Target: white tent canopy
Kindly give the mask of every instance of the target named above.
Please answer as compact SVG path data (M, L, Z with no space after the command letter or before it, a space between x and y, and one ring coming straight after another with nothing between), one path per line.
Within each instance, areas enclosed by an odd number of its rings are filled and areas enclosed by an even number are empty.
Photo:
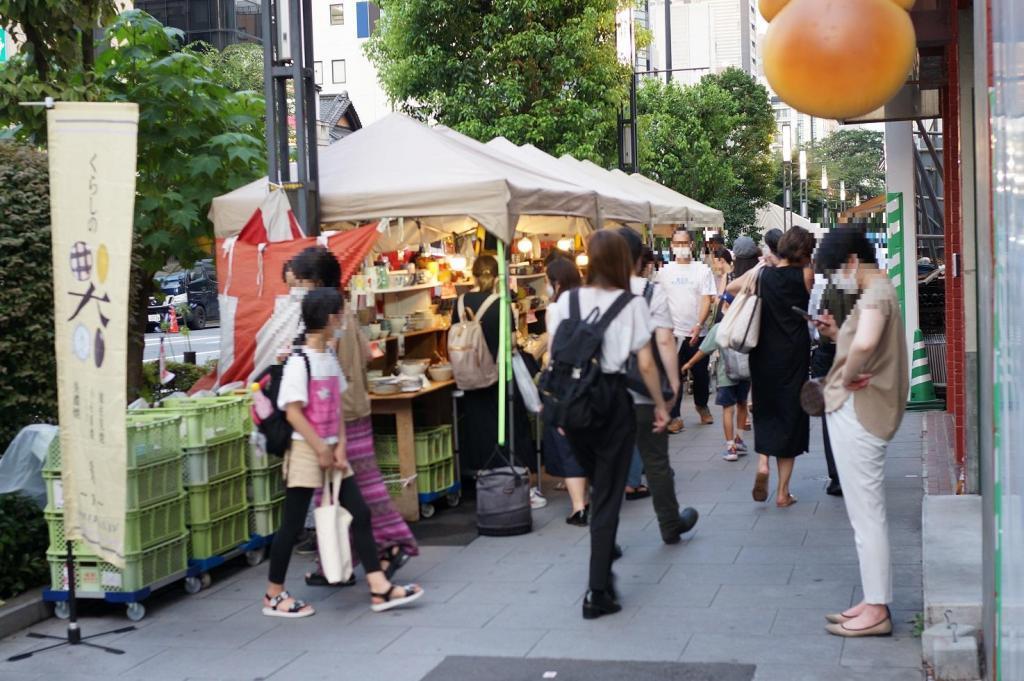
M641 174L633 173L628 177L648 187L654 193L663 197L667 200L679 202L687 206L690 212L689 222L697 226L724 228L724 216L722 211L715 209L671 189ZM620 171L612 171L617 174Z
M776 227L784 232L787 228L784 208L774 203L768 203L756 212L756 228L761 235ZM792 225L801 227L816 235L822 235L826 232L818 223L814 223L794 212L792 219Z
M344 223L398 216L418 221L418 227L446 233L465 230L468 217L502 240L510 243L516 228L531 233L548 233L548 222L556 219L564 232L564 215L596 224L598 217L598 193L537 171L520 163L506 162L493 153L468 153L466 144L400 114L392 114L319 151L321 220L325 223ZM267 178L263 178L214 199L210 213L218 239L237 234L269 191Z
M508 157L514 158L542 172L596 192L599 206L604 221L614 221L639 225L649 223L654 208L644 196L630 195L606 177L595 177L531 145L518 146L503 137L498 137L487 142L485 146Z

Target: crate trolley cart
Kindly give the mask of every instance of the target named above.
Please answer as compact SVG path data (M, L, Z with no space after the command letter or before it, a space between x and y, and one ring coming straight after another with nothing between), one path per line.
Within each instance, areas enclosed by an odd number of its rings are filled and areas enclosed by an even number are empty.
M67 620L72 614L72 599L98 599L125 606L128 619L139 622L145 615L144 600L155 590L183 579L187 576L186 496L183 489L184 458L180 443L180 418L174 415L132 410L128 414L128 463L126 484L125 569L120 569L88 553L78 542L69 543L65 540L60 446L57 438L51 445L43 471L48 501L44 514L48 525L50 545L47 555L51 572L51 587L43 591L43 600L54 603L56 616Z

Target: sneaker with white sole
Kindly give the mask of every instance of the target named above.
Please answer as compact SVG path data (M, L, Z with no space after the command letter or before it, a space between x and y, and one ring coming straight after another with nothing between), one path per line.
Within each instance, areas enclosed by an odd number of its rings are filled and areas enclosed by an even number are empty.
M739 457L735 446L730 446L726 448L723 454L723 460L729 462L733 462L738 461Z
M743 440L738 437L736 437L734 441L736 452L741 456L748 454L748 448L746 444Z
M546 507L549 501L543 496L538 488L534 487L530 491L530 503L532 509L540 509Z

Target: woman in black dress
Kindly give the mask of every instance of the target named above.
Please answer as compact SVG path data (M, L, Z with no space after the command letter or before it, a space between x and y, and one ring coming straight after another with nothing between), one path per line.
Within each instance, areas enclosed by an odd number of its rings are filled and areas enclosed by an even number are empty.
M792 308L807 310L813 274L808 267L815 244L814 236L798 226L785 233L778 245L778 259L776 267L761 267L729 285L730 292L739 292L751 276L758 276L761 302L761 324L758 345L749 353L753 398L756 408L754 415L755 449L759 454L758 469L752 494L755 501L762 502L768 498L769 457L776 458L779 477L777 486L776 505L783 509L796 502L789 489L795 458L809 449L809 418L800 405L800 390L809 373L810 336L807 321Z
M491 461L497 443L499 390L496 383L489 387L476 390L466 390L459 400L458 429L460 466L464 492L475 494L475 473L498 460ZM464 294L465 309L477 313L493 294L497 299L496 288L498 273L498 262L491 255L482 255L474 262L473 273L478 289ZM513 382L515 401L512 417L515 446L514 458L517 465L536 467L535 449L524 403ZM480 321L485 341L492 356L497 364L500 329L500 304L495 300L485 311ZM453 325L460 322L457 304L452 313Z

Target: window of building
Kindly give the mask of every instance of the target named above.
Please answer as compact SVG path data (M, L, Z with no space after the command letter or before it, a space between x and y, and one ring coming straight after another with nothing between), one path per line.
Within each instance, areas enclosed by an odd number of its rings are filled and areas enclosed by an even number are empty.
M336 84L346 82L346 64L345 60L332 60L332 81Z
M323 63L317 60L314 64L314 76L315 84L319 85L323 85Z
M369 38L375 28L376 24L379 19L380 13L379 7L373 2L365 1L358 1L356 5L357 38Z
M329 8L330 14L330 25L344 25L344 5L339 3L340 4L331 4Z

